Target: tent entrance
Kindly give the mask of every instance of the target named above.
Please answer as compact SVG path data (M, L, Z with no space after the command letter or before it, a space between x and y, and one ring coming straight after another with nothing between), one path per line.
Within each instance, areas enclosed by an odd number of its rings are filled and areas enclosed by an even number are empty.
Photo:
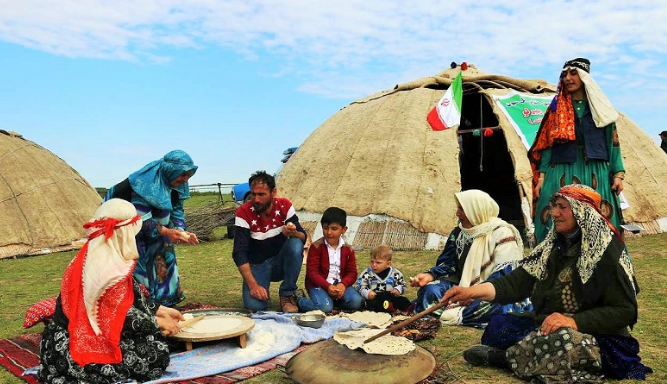
M515 176L515 171L504 134L490 104L485 96L477 92L464 93L462 102L461 121L459 129L459 160L462 190L477 189L487 192L498 204L500 208L500 218L514 225L522 232L525 226L521 209L521 200ZM484 136L484 131L486 127L491 127L492 136Z

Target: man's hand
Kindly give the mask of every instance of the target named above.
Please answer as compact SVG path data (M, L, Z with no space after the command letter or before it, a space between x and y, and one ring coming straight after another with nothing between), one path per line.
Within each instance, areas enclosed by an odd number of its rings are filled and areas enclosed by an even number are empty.
M375 298L376 297L376 293L375 292L371 290L372 291L369 291L368 295L368 299L371 300Z
M266 289L257 283L254 287L249 287L250 291L250 295L254 298L260 300L265 301L269 300L269 295Z
M283 227L283 235L288 238L295 237L298 231L297 232L296 226L295 224L291 222L287 222Z
M397 290L399 289L394 288L391 292L394 296L399 296L400 294L401 293Z
M238 268L245 283L248 287L250 292L251 297L256 298L254 299L265 301L269 300L269 295L266 289L259 284L258 284L253 275L249 263L244 263L246 264L239 265Z
M555 312L550 315L546 317L542 323L541 328L542 335L548 335L562 328L571 328L578 331L578 327L575 321L572 317L566 316L560 313Z

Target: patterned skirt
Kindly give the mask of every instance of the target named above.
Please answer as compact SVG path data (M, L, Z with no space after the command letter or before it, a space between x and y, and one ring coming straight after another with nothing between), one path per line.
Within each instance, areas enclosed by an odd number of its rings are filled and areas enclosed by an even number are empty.
M571 328L562 328L556 332L543 336L537 331L532 332L518 343L506 350L506 357L510 368L517 377L539 383L596 383L603 382L600 351L596 341L593 336L579 332Z
M619 335L585 334L570 328L563 328L546 336L542 336L532 318L506 314L492 317L481 339L482 344L506 350L507 363L516 376L534 383L598 383L608 379L629 379L644 380L646 375L652 372L651 368L644 366L639 356L639 342L632 337Z

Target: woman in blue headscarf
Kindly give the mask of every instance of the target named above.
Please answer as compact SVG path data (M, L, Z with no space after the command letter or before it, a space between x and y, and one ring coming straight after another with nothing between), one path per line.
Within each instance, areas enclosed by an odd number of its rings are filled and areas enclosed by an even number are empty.
M174 244L199 244L196 234L186 231L183 202L190 197L188 181L194 174L198 168L188 154L181 150L173 150L165 155L162 159L151 162L138 171L133 173L125 180L109 189L105 197L105 201L112 198L121 198L131 202L135 207L143 222L142 229L136 237L139 255L134 273L136 280L147 288L153 300L165 306L172 306L183 300L185 296L180 287L178 268L175 255Z

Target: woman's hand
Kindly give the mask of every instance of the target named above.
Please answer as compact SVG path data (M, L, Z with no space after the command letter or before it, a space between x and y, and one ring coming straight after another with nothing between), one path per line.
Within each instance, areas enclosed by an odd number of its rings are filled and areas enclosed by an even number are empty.
M461 306L466 306L472 303L474 299L470 288L464 288L457 286L453 286L455 287L450 288L441 299L440 302L445 302L451 305L453 304Z
M199 241L196 234L191 232L186 232L189 236L189 237L185 242L185 244L191 245L195 245L199 244Z
M185 319L180 311L177 310L173 308L167 307L160 305L156 313L156 317L169 318L174 319L178 321L185 321Z
M180 330L179 321L184 321L185 319L181 313L181 312L175 309L167 307L161 305L158 309L155 316L159 328L165 336L177 334Z
M548 335L562 328L571 328L578 331L578 327L575 321L572 317L566 316L560 313L555 312L545 318L541 325L541 331L544 336Z
M470 287L464 288L457 286L450 288L445 294L440 301L450 304L456 304L462 306L468 306L475 300L489 301L490 302L494 300L496 295L495 287L491 283L485 282L483 283L474 285Z
M200 243L197 237L194 233L181 230L177 229L173 229L162 227L161 235L166 236L172 244L182 244L195 245Z
M415 277L410 279L410 286L415 287L422 287L433 281L434 281L434 276L429 273L420 273L415 276Z
M534 190L534 194L537 199L540 195L540 193L544 183L544 177L542 176L540 176Z
M618 195L622 192L623 188L623 179L622 179L619 177L615 177L613 180L611 188L612 191L615 191L616 195Z
M180 327L178 321L172 318L164 317L157 317L156 315L156 320L159 328L164 336L175 335L180 332Z

